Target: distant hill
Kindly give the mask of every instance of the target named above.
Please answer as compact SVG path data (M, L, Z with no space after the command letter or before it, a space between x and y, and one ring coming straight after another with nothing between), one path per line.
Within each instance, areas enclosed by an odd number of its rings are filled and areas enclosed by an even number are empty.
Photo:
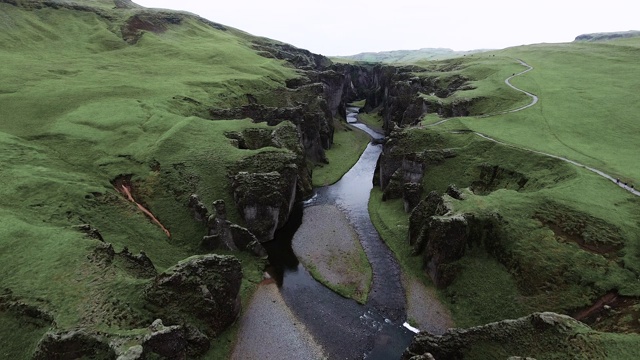
M579 42L583 41L589 42L602 41L606 41L614 39L636 37L640 36L640 31L631 30L629 31L613 32L601 33L583 34L576 37L574 41Z
M456 51L446 48L424 48L417 50L401 50L377 52L368 52L347 56L337 56L333 59L341 60L371 62L394 63L405 63L423 60L440 60L448 58L457 57L482 52L489 50Z

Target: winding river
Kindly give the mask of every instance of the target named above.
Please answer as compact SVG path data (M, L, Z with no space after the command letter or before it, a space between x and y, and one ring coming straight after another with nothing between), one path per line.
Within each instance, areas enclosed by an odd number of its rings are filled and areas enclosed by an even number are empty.
M330 359L398 359L411 340L414 334L402 325L406 320L405 293L402 285L400 268L393 254L380 237L369 218L368 203L377 160L381 153L383 146L370 143L356 164L336 184L316 189L314 197L303 204L298 205L286 226L278 231L273 242L265 244L283 297L288 307L307 328L316 341L322 346ZM372 267L372 284L367 303L362 305L351 299L343 298L315 280L296 258L291 248L291 242L303 219L304 207L334 205L344 212L357 234ZM357 108L350 108L347 119L350 124L366 132L375 139L381 140L382 136L356 120Z

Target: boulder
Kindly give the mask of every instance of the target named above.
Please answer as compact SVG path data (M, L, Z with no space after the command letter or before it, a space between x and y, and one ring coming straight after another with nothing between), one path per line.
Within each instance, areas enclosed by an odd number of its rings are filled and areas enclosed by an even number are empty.
M241 306L239 294L242 278L242 269L239 261L236 257L209 254L189 257L176 265L159 274L145 290L144 297L151 304L156 306L156 312L173 323L182 323L187 322L195 324L209 336L216 336L234 322L240 311Z
M187 347L187 343L184 330L182 326L164 326L161 320L154 321L150 327L151 333L144 336L142 342L143 352L145 355L151 353L166 359L186 359Z
M464 200L464 195L461 190L457 188L454 184L450 184L447 188L445 193L451 197L458 200Z

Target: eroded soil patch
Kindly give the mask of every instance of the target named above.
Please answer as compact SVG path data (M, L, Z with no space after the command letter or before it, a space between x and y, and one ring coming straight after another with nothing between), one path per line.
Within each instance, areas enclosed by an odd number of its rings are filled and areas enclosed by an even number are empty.
M610 292L601 297L591 306L573 313L572 317L589 325L596 330L605 332L628 333L640 333L640 299L621 295L616 292Z
M168 237L172 237L170 231L157 219L153 213L135 199L133 186L131 180L131 175L122 175L113 180L112 183L115 189L120 193L128 200L136 205L139 210L149 218L153 222L159 226Z
M618 228L602 220L581 212L576 211L556 204L547 204L537 211L534 217L553 231L559 241L566 241L573 242L580 246L583 250L602 255L608 258L614 258L618 257L618 253L624 246L625 241L621 232Z

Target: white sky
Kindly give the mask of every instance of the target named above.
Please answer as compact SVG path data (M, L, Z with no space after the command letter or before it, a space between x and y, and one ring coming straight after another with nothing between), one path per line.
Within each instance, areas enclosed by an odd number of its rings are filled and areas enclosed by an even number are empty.
M640 30L640 0L481 0L321 0L312 2L303 0L132 0L145 7L183 10L191 12L215 22L240 29L253 34L279 40L324 55L351 55L355 53L442 47L456 50L497 49L525 44L569 42L582 33Z

